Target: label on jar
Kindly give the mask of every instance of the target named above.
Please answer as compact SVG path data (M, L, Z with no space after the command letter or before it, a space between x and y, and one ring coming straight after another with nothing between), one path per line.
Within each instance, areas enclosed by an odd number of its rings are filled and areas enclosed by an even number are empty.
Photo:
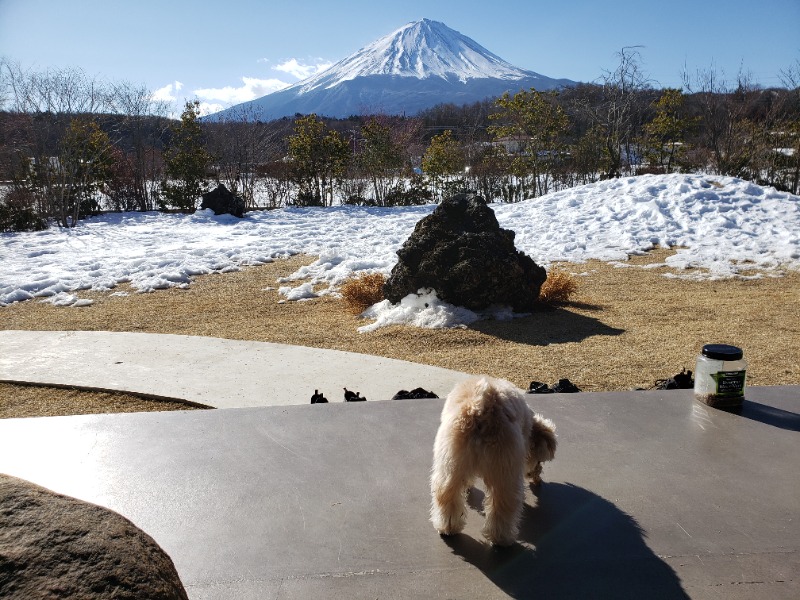
M723 398L740 397L744 396L745 380L746 370L739 371L727 371L714 373L710 375L716 381L716 395Z

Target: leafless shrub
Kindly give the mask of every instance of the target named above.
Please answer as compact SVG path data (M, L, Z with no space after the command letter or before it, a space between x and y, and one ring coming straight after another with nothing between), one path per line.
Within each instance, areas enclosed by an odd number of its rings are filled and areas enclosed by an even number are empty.
M574 276L562 270L554 269L547 274L547 278L541 288L539 297L539 301L548 304L556 304L569 302L573 295L577 292L578 286L577 282Z
M342 296L348 311L354 314L360 314L370 306L384 299L383 288L386 279L384 275L380 273L371 273L352 278L343 284L341 291Z

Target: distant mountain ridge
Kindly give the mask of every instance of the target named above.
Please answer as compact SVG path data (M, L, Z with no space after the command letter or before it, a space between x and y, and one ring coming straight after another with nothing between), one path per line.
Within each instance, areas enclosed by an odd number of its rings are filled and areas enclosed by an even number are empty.
M378 113L411 115L440 103L464 104L522 89L546 90L573 85L577 82L566 79L555 79L516 67L491 52L473 40L437 21L422 19L407 24L390 34L371 43L322 72L281 90L252 101L240 104L209 116L209 120L234 119L244 110L263 120L310 113L339 118L360 114Z

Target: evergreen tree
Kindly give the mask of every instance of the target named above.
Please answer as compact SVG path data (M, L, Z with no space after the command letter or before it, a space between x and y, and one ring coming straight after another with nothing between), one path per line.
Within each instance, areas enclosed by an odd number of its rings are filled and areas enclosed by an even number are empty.
M609 159L606 149L604 131L598 126L592 126L570 148L571 159L570 164L575 176L575 185L581 185L597 181L601 174L609 171Z
M500 111L489 116L490 119L500 123L489 128L489 132L498 140L506 138L514 140L520 151L515 153L511 163L511 170L519 179L522 184L523 194L527 196L525 181L528 177L532 178L534 184L533 195L548 194L553 173L560 157L563 144L562 139L567 130L569 123L563 108L555 102L557 92L539 92L532 89L528 91L523 90L512 96L507 92L495 102Z
M435 192L440 195L445 195L451 192L464 190L464 179L465 157L463 150L458 142L453 138L451 130L445 130L440 134L433 137L422 159L422 169L432 182Z
M195 210L198 198L207 190L206 179L206 171L213 159L206 148L204 136L199 120L199 101L186 102L179 124L170 128L172 136L164 155L166 180L162 182L163 198L159 200L159 206L162 210L166 208L176 208L185 212L191 212Z
M95 196L113 176L116 155L115 150L108 136L92 118L78 117L70 120L59 142L56 155L37 160L24 161L21 171L22 175L15 184L22 192L37 200L42 213L55 217L62 227L75 227L81 217L97 212L100 208Z
M334 181L345 173L350 156L349 144L337 131L328 129L325 125L315 114L295 119L295 133L289 137L288 143L291 162L291 177L300 189L297 199L298 204L323 206L333 202Z
M373 117L362 128L363 143L358 163L373 187L374 200L379 206L384 205L387 194L396 187L403 163L403 150L393 138L392 128L385 122Z
M684 97L680 89L666 89L654 105L655 117L643 127L649 143L647 152L650 159L665 169L666 174L672 172L674 163L686 149L684 143L687 132L696 120L691 119L684 115Z
M77 118L71 121L64 137L62 145L61 168L66 176L69 189L67 201L62 203L60 218L63 225L68 224L68 217L73 226L80 217L99 211L99 205L94 197L112 177L115 165L116 153L109 137L93 119Z

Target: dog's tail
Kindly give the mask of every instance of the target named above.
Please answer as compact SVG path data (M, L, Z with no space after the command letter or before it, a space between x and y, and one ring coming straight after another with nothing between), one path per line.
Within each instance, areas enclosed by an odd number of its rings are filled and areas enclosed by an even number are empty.
M535 461L542 462L553 460L555 453L557 444L555 424L551 421L535 413L531 429L531 436L530 451Z
M492 415L499 410L503 410L503 398L516 392L511 383L500 380L495 380L485 375L465 381L463 384L465 392L460 395L466 402L462 414L462 426L466 429L474 428L480 423L484 422L488 423L492 421Z

